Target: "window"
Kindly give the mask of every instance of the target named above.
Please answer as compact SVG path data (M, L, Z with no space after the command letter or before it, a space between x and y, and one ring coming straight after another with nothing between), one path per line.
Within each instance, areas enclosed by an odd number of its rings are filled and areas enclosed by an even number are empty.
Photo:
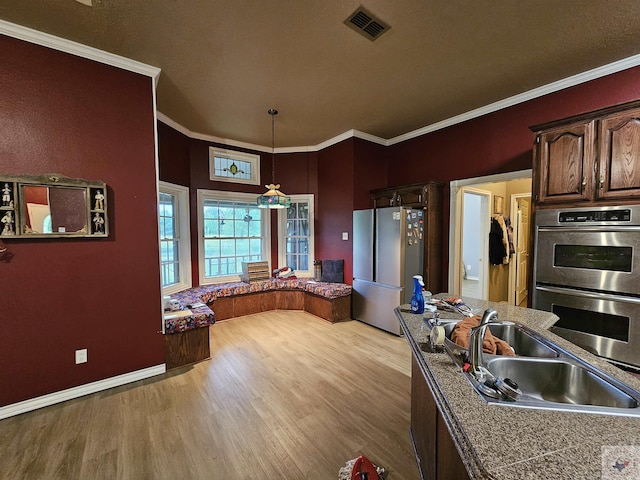
M290 208L278 211L279 247L279 267L289 266L294 269L296 276L313 276L314 248L314 195L292 195Z
M209 147L209 167L211 180L257 185L259 184L260 156L258 155Z
M159 228L161 283L164 294L170 294L191 287L189 219L189 189L185 187L164 182L159 182Z
M206 284L239 281L242 270L242 262L270 260L270 247L269 210L259 209L256 203L257 194L252 194L202 190L198 190L199 229L201 233L199 240L200 274L200 284Z

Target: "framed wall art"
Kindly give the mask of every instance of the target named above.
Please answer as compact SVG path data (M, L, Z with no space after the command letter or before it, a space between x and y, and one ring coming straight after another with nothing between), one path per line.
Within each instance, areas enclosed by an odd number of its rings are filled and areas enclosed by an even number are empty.
M494 197L493 214L498 215L502 215L504 212L504 197L502 196L494 195Z

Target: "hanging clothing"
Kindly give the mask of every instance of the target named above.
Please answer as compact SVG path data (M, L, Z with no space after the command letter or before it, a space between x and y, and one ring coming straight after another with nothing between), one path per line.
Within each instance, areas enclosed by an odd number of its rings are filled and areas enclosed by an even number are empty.
M514 231L512 226L511 224L510 217L506 217L504 218L507 231L508 243L508 253L509 257L513 256L515 253L515 249L514 245L513 236Z
M509 264L509 242L507 228L505 220L502 215L497 215L495 218L498 222L502 231L502 241L504 246L505 252L503 259L501 263L505 264Z
M505 247L503 230L499 222L496 218L492 218L491 223L491 227L489 237L489 260L492 265L499 265L503 264L504 260L507 255L507 251Z

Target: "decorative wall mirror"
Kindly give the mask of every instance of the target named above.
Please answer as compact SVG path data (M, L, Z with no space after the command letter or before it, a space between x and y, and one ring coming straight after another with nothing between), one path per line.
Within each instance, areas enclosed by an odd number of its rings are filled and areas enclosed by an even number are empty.
M70 178L55 173L41 176L0 176L0 236L5 237L25 238L108 237L107 190L104 182Z

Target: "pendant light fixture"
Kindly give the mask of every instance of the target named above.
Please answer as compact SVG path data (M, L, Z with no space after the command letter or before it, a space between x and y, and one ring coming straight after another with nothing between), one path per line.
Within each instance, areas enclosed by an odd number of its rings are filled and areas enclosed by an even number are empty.
M291 202L291 198L279 191L280 184L275 184L275 117L278 113L278 111L274 109L269 109L267 113L271 115L272 121L272 183L264 186L267 188L267 192L257 198L257 204L259 208L281 209L290 207Z

